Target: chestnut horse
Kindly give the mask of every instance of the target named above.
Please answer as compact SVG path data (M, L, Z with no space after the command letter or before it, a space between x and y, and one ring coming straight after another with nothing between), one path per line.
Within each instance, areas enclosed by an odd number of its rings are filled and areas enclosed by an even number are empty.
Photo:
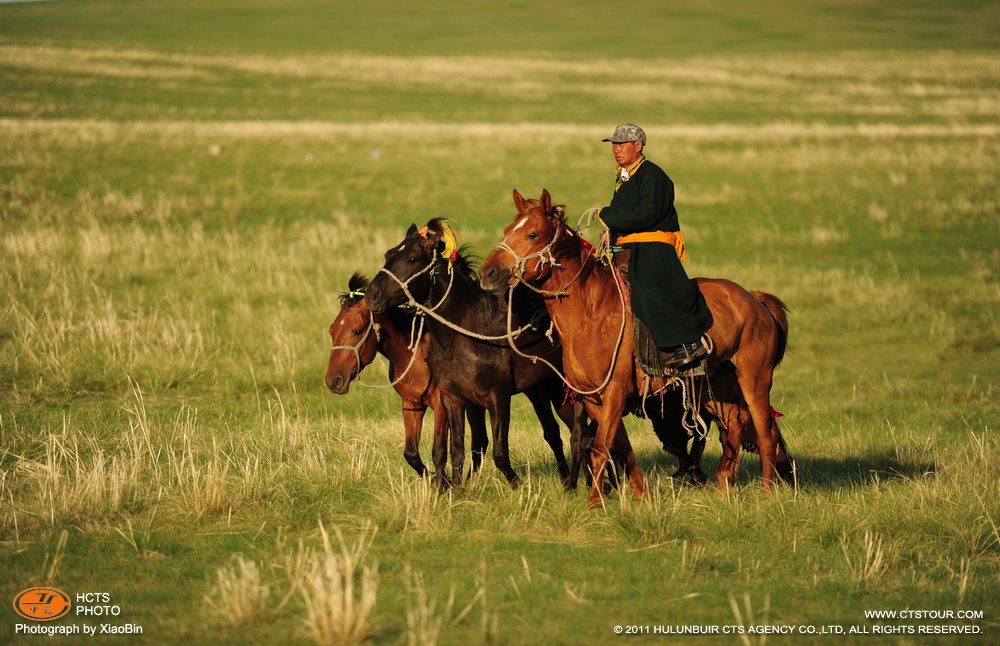
M554 207L547 189L538 200L527 200L516 190L512 191L518 214L504 230L504 238L481 265L481 278L484 288L498 290L520 280L555 295L544 301L563 343L565 376L574 387L588 393L584 400L588 414L599 423L591 457L595 483L600 481L627 405L638 395L645 376L634 357L633 321L625 293L611 269L597 262L592 253ZM752 422L761 459L764 490L773 487L779 435L771 415L770 394L773 372L784 351L788 323L782 306L783 331L777 317L750 292L730 281L719 279L695 279L713 315L708 333L714 345L707 364L710 375L730 362L735 370L740 402L705 402L715 418L736 426L742 421ZM739 441L731 452L724 441L724 454L715 478L721 485L732 482L738 462ZM636 497L645 496L646 484L630 453L626 461L631 486ZM603 504L600 488L592 486L589 502L593 507ZM749 419L741 420L740 405L749 410Z
M483 406L490 412L494 462L511 484L516 486L520 479L510 464L508 441L511 396L519 391L527 394L540 418L551 402L558 410L559 416L572 431L573 469L567 469L557 424L543 425L544 437L553 450L566 488L575 487L579 466L579 444L584 424L580 408L570 403L558 404L565 398L561 383L545 366L515 356L505 342L477 339L464 332L453 330L453 325L483 336L504 334L506 314L497 298L481 289L468 259L461 250L445 251L446 223L434 218L420 231L412 224L401 244L387 250L385 265L366 291L363 303L376 315L393 307L413 302L425 308L430 339L427 360L431 375L439 386L451 436L452 483L461 483L464 457L464 412L469 405ZM551 360L560 361L561 348L538 332L529 332L518 342ZM436 477L443 478L444 464L435 457ZM517 303L507 305L516 311Z
M356 272L349 280L348 291L340 295L341 310L328 330L333 343L325 379L326 385L334 394L347 394L351 383L374 358L377 352L389 360L389 377L396 392L401 398L404 429L404 459L421 477L429 474L418 453L423 421L427 408L434 412L434 450L446 451L448 426L437 385L432 379L426 359L430 339L424 333L417 343L415 351L411 351L412 314L393 308L382 314L372 315L362 301L369 280ZM473 470L478 469L488 444L485 425L485 409L471 406L466 411L472 433L473 455ZM443 456L436 456L434 462L443 461Z

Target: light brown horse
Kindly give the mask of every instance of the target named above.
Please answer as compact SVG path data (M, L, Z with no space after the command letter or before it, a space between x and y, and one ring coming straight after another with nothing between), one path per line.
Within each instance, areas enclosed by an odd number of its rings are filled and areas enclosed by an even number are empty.
M627 298L611 269L597 262L588 248L554 208L548 191L544 189L539 200L527 200L515 189L513 195L518 215L504 230L504 238L481 265L480 276L483 287L499 291L519 279L551 294L544 300L564 346L563 362L567 379L580 391L597 391L585 397L586 412L599 423L591 457L595 483L600 481L608 460L608 451L619 432L619 423L629 402L636 397L645 376L634 357L634 330ZM773 372L784 351L788 325L782 330L776 317L750 292L727 279L696 279L713 316L708 333L714 344L708 363L710 376L731 363L740 389L733 402L706 402L713 417L730 426L737 426L737 436L752 422L762 465L763 488L773 487L779 434L771 415L770 394ZM738 461L738 441L733 451L725 451L716 476L719 484L731 483ZM630 450L626 463L630 484L636 497L645 496L646 484ZM588 501L594 507L602 504L601 489L594 486ZM748 420L740 419L740 406L749 411Z

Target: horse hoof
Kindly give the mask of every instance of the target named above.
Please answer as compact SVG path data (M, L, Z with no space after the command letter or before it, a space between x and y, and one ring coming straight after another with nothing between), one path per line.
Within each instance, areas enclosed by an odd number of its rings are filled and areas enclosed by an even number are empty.
M685 483L695 487L702 487L707 483L708 479L702 471L699 468L693 467L683 471L679 470L673 474L672 478L676 480L680 480Z

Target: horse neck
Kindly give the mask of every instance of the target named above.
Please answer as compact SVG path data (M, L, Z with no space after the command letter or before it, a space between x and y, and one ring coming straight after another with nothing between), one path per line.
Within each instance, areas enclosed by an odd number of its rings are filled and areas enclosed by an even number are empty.
M493 308L497 303L495 296L483 290L479 283L462 274L457 269L453 269L454 275L450 277L446 270L438 275L438 279L431 289L424 305L435 310L436 314L456 325L471 329L481 328L480 320L469 321L480 313L486 316L496 315ZM427 325L433 339L441 343L445 343L454 336L463 336L457 331L428 315Z
M375 323L379 325L383 333L378 336L378 350L392 365L404 365L409 362L412 353L410 349L411 326L415 320L411 317L407 316L397 309L393 308L383 313L374 316Z
M544 303L565 343L584 331L586 326L579 325L589 316L618 301L620 297L615 288L613 275L586 250L581 248L578 254L558 257L559 268L553 268L548 278L539 286L543 291L562 292L566 295L546 298Z
M434 309L436 313L454 322L486 293L479 284L454 268L449 272L446 264L442 266L423 303L426 307Z

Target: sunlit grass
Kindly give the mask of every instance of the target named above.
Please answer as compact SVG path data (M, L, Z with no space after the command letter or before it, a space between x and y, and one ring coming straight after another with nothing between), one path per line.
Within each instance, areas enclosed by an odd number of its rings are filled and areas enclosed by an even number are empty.
M106 587L155 642L559 643L606 639L615 623L857 623L872 606L995 610L1000 531L997 473L998 228L1000 133L995 53L946 51L718 54L625 60L598 54L535 56L511 51L450 56L175 49L6 38L0 41L0 115L0 563L3 594L46 582L74 591ZM338 293L354 270L374 274L409 223L447 215L480 257L490 250L513 215L512 187L534 197L546 186L573 218L610 197L610 157L599 139L624 117L642 122L650 136L649 154L673 176L693 275L726 277L780 296L791 308L790 350L776 376L772 398L799 469L800 488L759 493L760 461L745 455L735 490L693 489L669 478L676 466L641 420L626 422L651 490L643 502L614 492L601 512L587 509L583 490L566 494L529 406L515 399L510 452L523 484L513 491L489 461L462 486L442 492L405 466L398 397L354 383L347 396L333 396L321 383ZM370 384L386 384L387 369L380 359L363 374ZM709 473L720 459L714 432L704 462ZM430 456L430 412L420 452Z

